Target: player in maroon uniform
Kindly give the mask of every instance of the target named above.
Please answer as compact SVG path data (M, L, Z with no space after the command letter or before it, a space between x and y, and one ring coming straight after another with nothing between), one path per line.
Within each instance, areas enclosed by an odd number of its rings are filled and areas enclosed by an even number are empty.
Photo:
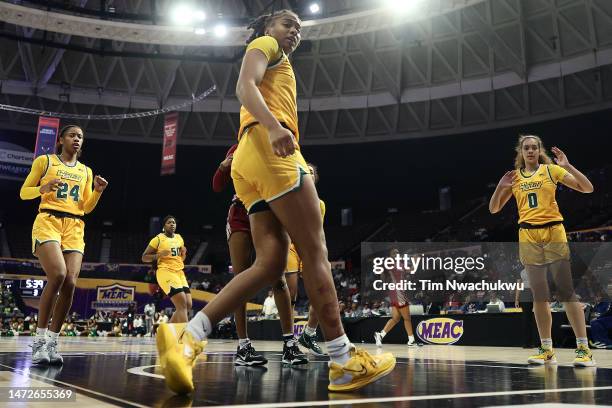
M391 303L391 309L392 317L387 322L382 331L375 332L374 336L377 347L382 347L382 341L386 334L403 318L404 322L404 327L408 336L408 346L411 347L417 345L414 338L414 334L412 326L409 305L409 300L406 291L396 290L389 290L389 296ZM398 283L403 280L408 276L409 270L395 269L386 271L389 282ZM395 258L400 252L396 249L391 249L390 257Z
M233 272L237 274L245 270L251 265L253 257L253 246L248 213L242 202L234 195L229 208L226 226L226 232ZM275 301L278 309L283 331L284 345L282 362L293 365L304 364L308 362L307 357L300 351L293 333L293 320L290 293L284 278L273 287ZM243 304L235 313L236 328L239 339L239 343L235 360L235 365L244 366L257 366L266 364L267 360L261 355L257 354L248 337L246 319L246 304ZM213 190L220 193L231 181L231 165L233 158L233 154L237 147L237 143L228 150L225 158L220 164L213 177Z

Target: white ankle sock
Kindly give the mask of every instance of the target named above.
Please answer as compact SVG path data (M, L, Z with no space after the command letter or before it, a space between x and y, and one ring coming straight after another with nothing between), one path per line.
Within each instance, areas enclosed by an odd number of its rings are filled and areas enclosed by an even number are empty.
M412 343L414 342L414 336L408 336L409 342Z
M39 339L43 339L46 337L47 329L48 328L37 328L36 331L36 338Z
M306 326L304 331L306 335L310 336L311 337L316 335L317 328L312 328L308 326Z
M243 339L239 339L239 347L242 348L246 346L251 343L251 342L249 338L245 338Z
M48 330L46 334L49 339L52 340L57 340L59 336L59 333L52 332L51 330Z
M386 335L387 334L384 329L379 332L382 338L384 338Z
M543 348L548 349L552 349L553 347L553 345L552 338L544 338L542 339L541 340L541 344Z
M208 335L210 335L212 331L212 325L210 320L202 311L197 313L187 325L186 330L190 332L196 341L200 342L206 339Z
M579 347L582 345L588 348L589 347L588 342L588 338L586 337L582 338L576 338L576 343L578 348Z
M331 361L341 365L345 365L350 358L350 349L351 343L346 335L343 335L335 339L326 343L327 350Z

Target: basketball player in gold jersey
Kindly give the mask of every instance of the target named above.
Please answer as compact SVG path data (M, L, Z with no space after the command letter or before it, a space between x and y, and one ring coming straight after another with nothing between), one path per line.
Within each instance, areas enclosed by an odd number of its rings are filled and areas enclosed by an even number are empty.
M534 301L533 307L541 342L538 354L529 357L528 362L532 364L556 363L551 334L552 317L549 305L549 291L546 276L547 268L551 272L557 288L558 299L563 301L566 313L577 340L575 366L591 366L595 364L588 344L584 314L574 292L570 267L570 253L562 218L555 196L557 184L560 183L574 190L584 193L592 193L593 186L586 176L570 164L566 154L557 147L552 148L556 164L548 157L540 137L532 135L521 135L516 148L515 170L507 172L500 180L490 201L489 208L491 213L498 213L513 195L516 199L519 215L519 257L527 271Z
M32 364L63 364L63 358L57 351L58 336L65 318L71 306L77 279L79 275L85 247L83 215L91 212L96 206L108 182L100 176L93 177L92 169L78 161L84 140L83 130L77 125L69 125L61 129L59 136L58 154L42 155L36 158L20 192L21 199L28 200L40 197L39 212L34 222L32 232L32 252L38 258L47 277L47 283L40 298L38 326L32 348ZM49 320L53 316L50 328Z
M184 323L188 321L188 316L192 306L192 299L189 286L184 273L184 261L186 258L186 248L182 237L176 231L177 224L175 216L169 215L164 218L162 232L150 240L149 244L142 255L142 261L147 263L157 261L156 277L158 284L175 306L175 310L169 322L174 323Z
M235 310L263 287L277 282L285 272L290 237L302 257L305 286L320 322L331 360L329 370L329 391L351 391L362 387L389 373L395 367L395 358L389 353L375 356L353 346L345 334L340 319L337 297L328 260L317 192L298 144L299 139L295 75L288 57L300 43L301 20L293 11L280 10L272 14L260 16L248 27L255 30L249 39L238 80L236 93L242 104L240 116L239 144L234 155L231 173L237 195L248 210L256 256L254 264L232 279L216 297L190 321L178 342L171 342L171 327L159 327L164 336L158 336L157 346L167 386L176 392L187 393L193 390L192 367L196 357L203 349L198 344L211 333L213 325Z

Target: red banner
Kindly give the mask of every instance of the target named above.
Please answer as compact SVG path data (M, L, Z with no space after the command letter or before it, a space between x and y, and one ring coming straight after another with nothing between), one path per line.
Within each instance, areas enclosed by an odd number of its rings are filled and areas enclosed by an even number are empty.
M165 115L164 128L164 133L161 168L161 175L168 175L175 174L176 156L176 146L178 127L178 112L172 112Z
M57 141L59 122L60 122L58 118L46 117L41 116L39 119L36 143L34 153L34 158L46 154L54 154Z

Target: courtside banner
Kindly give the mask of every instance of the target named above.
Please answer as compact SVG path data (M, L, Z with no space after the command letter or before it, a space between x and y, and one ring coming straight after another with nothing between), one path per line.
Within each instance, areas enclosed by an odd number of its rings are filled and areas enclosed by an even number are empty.
M362 302L376 303L399 307L407 305L423 305L425 313L456 313L503 312L514 309L521 302L546 301L561 309L564 302L597 303L611 298L612 288L612 242L553 242L543 245L539 243L495 242L363 242L361 249L361 292Z
M39 119L36 143L34 153L34 158L46 154L54 153L56 145L58 133L59 123L60 122L58 118L44 117L40 116Z
M26 178L31 166L33 158L33 153L26 151L22 151L20 146L5 143L0 146L0 178L12 180L22 180Z
M176 156L176 146L178 126L178 112L172 112L165 115L164 128L164 133L161 168L161 175L168 175L175 174Z

